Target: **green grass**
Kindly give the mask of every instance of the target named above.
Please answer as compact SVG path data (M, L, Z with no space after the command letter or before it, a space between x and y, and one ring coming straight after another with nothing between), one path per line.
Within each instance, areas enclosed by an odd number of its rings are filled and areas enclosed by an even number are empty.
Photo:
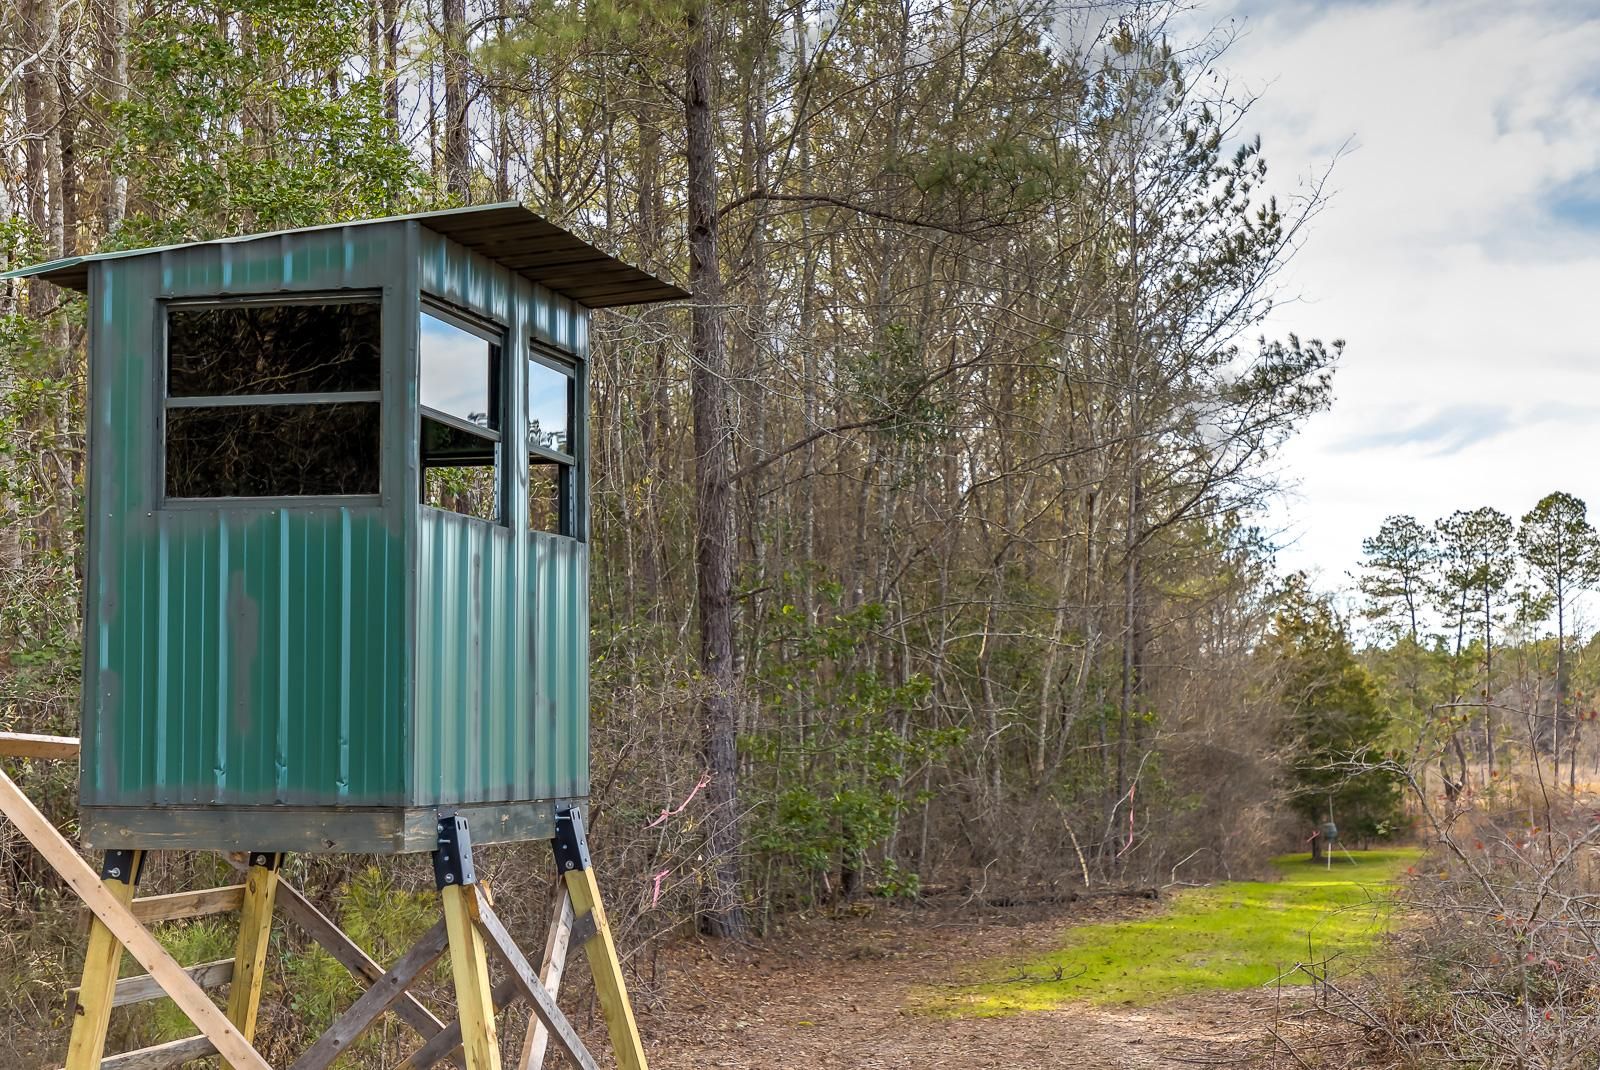
M1310 865L1303 854L1273 860L1283 879L1272 882L1233 882L1179 891L1163 914L1138 920L1077 926L1069 931L1062 946L1022 965L1009 964L986 969L976 983L927 997L929 1010L964 1016L992 1016L1053 1007L1072 1000L1144 1004L1179 995L1215 990L1242 989L1267 984L1298 962L1340 956L1345 970L1374 947L1389 915L1388 885L1421 855L1415 850L1398 849L1354 853L1355 865L1341 852L1331 868ZM1284 981L1306 983L1303 973Z

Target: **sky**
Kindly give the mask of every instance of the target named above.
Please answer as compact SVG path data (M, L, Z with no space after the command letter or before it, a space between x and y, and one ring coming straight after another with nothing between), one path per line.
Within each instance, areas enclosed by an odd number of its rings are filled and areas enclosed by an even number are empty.
M1600 86L1600 3L1502 0L1307 2L1300 0L1212 0L1189 18L1233 28L1240 36L1218 64L1239 88L1260 96L1245 124L1260 133L1279 197L1328 170L1331 198L1286 272L1266 334L1347 340L1331 412L1314 417L1278 460L1289 489L1265 518L1285 569L1305 569L1329 589L1348 582L1365 538L1390 514L1409 513L1428 523L1457 509L1491 505L1518 519L1543 495L1559 488L1585 499L1600 520Z

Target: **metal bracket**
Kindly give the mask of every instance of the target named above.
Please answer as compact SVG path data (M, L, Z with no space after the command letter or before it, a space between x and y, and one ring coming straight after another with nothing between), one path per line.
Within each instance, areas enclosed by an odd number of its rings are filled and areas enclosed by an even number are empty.
M127 849L106 851L99 874L103 882L116 881L136 885L142 873L144 856L143 852Z
M267 852L251 852L248 859L248 864L252 867L260 867L272 871L276 871L280 868L284 858L283 853Z
M437 821L438 845L432 855L436 885L441 890L450 886L465 886L477 883L472 856L471 840L466 817L458 814L446 815L440 814Z
M599 933L595 917L592 911L574 918L568 939L570 946L581 946Z
M563 809L558 809L555 814L555 832L552 843L557 869L562 873L590 868L590 858L587 846L582 813L578 807L574 806Z

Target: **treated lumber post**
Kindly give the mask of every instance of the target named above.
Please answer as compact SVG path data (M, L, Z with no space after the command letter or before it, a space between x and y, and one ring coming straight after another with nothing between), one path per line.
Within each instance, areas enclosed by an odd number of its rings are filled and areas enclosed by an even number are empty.
M598 886L589 857L581 812L574 807L556 813L556 837L553 842L557 865L572 901L572 909L579 925L587 918L592 921L594 932L582 942L618 1065L621 1070L649 1070L627 991L613 937L606 918Z
M253 1041L263 986L279 870L283 857L280 853L255 852L251 854L241 907L232 979L227 1007L227 1016L247 1040Z
M65 1070L97 1070L101 1066L124 946L97 916L91 924L80 987L77 991ZM99 876L105 890L114 901L126 907L133 900L143 861L143 851L108 851L105 855Z
M473 868L470 839L466 818L455 814L449 817L441 816L438 823L438 846L433 854L436 883L439 889L448 937L452 974L467 1070L502 1070L494 1017L495 1012L484 941L476 924L476 876Z
M555 907L549 929L541 964L539 979L553 1002L558 996L573 927L574 917L571 898L563 880L557 884ZM536 1017L531 1021L525 1036L523 1048L518 1066L520 1070L542 1070L549 1040L549 1031L543 1021Z
M0 812L4 814L153 978L225 1059L240 1070L273 1070L147 929L136 920L127 903L122 901L97 878L95 872L4 772L0 770Z
M533 1012L549 1029L562 1049L581 1070L598 1070L598 1066L568 1020L542 985L528 962L480 891L473 889L477 894L476 922L483 935L510 970L511 978L530 1002Z

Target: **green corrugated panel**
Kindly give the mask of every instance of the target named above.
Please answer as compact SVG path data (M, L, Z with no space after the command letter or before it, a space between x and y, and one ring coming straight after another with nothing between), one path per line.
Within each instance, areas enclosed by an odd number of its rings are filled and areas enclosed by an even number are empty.
M576 797L587 793L587 547L579 541L526 532L527 469L513 463L505 508L515 524L497 525L422 508L415 502L417 290L505 327L509 396L521 398L528 338L585 355L586 311L412 222L323 230L98 261L92 274L96 315L91 364L90 582L86 644L83 802L101 806L409 806ZM368 505L270 503L163 506L158 483L161 373L157 310L159 298L347 289L383 291L383 501ZM504 430L509 443L526 436L519 412Z
M160 506L157 422L161 379L155 298L263 290L377 288L386 280L367 265L393 266L398 228L320 231L249 244L201 247L100 263L95 278L102 311L94 344L89 624L86 637L83 801L89 805L391 804L405 801L407 705L403 684L405 575L399 507L305 508Z

